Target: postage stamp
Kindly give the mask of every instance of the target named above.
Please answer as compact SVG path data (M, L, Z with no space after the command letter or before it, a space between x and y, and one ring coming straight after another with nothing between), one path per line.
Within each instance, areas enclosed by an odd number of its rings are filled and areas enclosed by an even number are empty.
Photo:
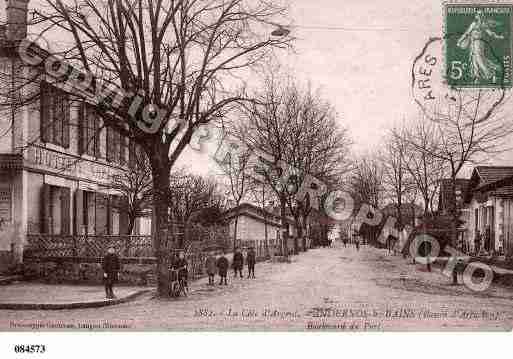
M512 26L512 13L513 5L497 3L476 4L446 3L444 7L446 44L445 45L445 64L447 83L450 87L463 88L510 88L512 84L511 76L512 56L511 52L512 42L511 34Z

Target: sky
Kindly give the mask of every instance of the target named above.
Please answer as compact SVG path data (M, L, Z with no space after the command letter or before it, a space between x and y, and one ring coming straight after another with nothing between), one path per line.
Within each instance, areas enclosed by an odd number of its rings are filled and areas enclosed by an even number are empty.
M297 80L310 81L314 87L320 87L322 95L334 105L339 115L339 122L348 128L354 142L353 152L361 154L378 150L384 134L396 123L412 121L420 115L419 107L414 101L411 89L411 68L414 60L430 37L441 36L443 32L443 3L436 1L414 0L403 1L351 0L338 1L330 0L292 0L290 12L292 23L290 29L296 38L293 53L282 55L280 60L291 68ZM220 172L208 156L187 152L180 162L213 174ZM513 166L513 151L508 151L482 164ZM470 176L472 167L468 166L462 172L462 176Z
M394 123L411 120L419 115L419 108L414 102L411 91L411 67L414 60L430 37L442 35L443 29L443 9L441 1L414 0L383 1L379 0L290 0L291 32L297 38L293 53L282 54L279 59L290 68L298 80L308 82L321 89L322 95L334 105L339 115L339 122L348 128L354 142L354 153L363 153L378 150L383 136ZM183 154L179 164L188 166L194 171L207 174L220 174L211 156L216 147L209 146L205 154L189 150ZM513 152L509 151L493 159L490 164L513 165ZM468 168L463 175L471 174Z

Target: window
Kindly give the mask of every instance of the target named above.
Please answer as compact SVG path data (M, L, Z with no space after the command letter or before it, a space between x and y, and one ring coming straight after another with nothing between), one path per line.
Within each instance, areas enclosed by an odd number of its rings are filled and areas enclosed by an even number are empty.
M70 189L65 187L60 187L47 184L43 184L42 191L42 210L41 214L42 224L42 233L61 235L70 235Z
M100 144L100 138L101 120L94 107L83 102L80 109L79 134L79 152L88 154L88 155L96 157L101 157Z
M126 138L120 134L120 132L110 127L107 127L107 160L118 164L122 165L126 164L126 152L128 147Z
M130 168L135 168L136 164L141 162L142 161L146 159L145 155L141 146L137 144L132 140L130 140L129 145L129 160L128 164Z
M41 141L50 143L61 146L66 148L69 147L69 120L70 116L69 99L67 93L45 82L41 82L40 103L40 125Z

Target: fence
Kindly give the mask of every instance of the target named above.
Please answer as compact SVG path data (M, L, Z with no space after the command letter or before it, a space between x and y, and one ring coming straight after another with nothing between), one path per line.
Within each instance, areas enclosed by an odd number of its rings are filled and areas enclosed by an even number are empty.
M39 234L28 234L24 255L28 262L56 262L91 263L99 263L109 247L113 247L120 255L124 263L140 263L145 265L157 263L152 244L152 236L146 235L123 235L119 236L109 235L61 235ZM185 255L189 266L189 276L193 279L200 277L205 273L204 265L207 254L207 250L214 249L220 250L227 249L220 238L211 236L208 240L189 242L187 246ZM241 242L242 248L254 247L257 258L262 259L272 256L279 250L279 244L277 240L259 241L250 240ZM169 237L162 245L165 262L171 263L173 238Z
M241 247L246 248L253 247L256 253L256 258L266 258L271 256L275 254L279 251L279 241L275 239L269 240L244 240L240 241Z
M123 235L119 236L109 235L76 235L27 234L27 244L24 251L24 256L28 261L49 262L57 260L61 262L100 262L109 247L113 247L125 262L143 263L139 261L143 258L145 264L155 264L156 260L152 244L152 236L146 235ZM212 241L204 241L188 247L186 253L186 258L188 262L190 276L194 278L203 275L206 256L204 247L212 246ZM163 245L165 256L164 260L170 262L172 252L165 247L171 248L174 241L171 237Z
M110 235L62 235L40 234L27 234L27 244L24 254L25 257L36 257L40 258L49 257L102 257L106 252L109 247L114 247L114 249L124 257L153 257L152 242L152 237L148 235L122 235L118 236Z

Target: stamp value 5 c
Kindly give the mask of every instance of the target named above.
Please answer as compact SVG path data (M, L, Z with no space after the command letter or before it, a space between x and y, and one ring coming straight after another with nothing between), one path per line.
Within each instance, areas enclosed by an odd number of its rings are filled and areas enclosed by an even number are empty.
M449 86L457 88L510 88L512 84L511 73L512 60L511 47L512 17L513 5L496 3L484 4L455 4L447 3L444 8L445 16L445 66L447 82Z

